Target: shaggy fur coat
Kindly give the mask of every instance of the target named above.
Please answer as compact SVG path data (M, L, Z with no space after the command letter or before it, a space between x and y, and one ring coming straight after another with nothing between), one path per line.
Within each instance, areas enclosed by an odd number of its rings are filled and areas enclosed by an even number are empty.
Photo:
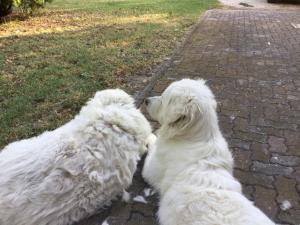
M135 108L132 98L123 91L119 90L104 90L96 93L95 97L88 102L74 119L58 129L44 133L39 136L24 140L14 142L5 147L0 154L0 225L69 225L93 213L98 209L107 205L114 198L130 185L140 157L147 149L147 139L151 132L151 127L140 111Z
M148 111L151 117L162 125L158 132L158 139L155 148L148 153L143 170L143 177L160 193L159 220L161 225L273 225L275 224L247 199L243 196L240 183L232 174L233 166L233 158L219 128L216 110L216 102L213 94L203 80L194 80L184 79L170 85L161 96L149 98L146 102Z

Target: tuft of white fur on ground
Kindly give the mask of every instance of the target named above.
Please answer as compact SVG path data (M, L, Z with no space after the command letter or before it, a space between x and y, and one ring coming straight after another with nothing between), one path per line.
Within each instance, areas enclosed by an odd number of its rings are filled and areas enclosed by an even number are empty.
M145 197L146 197L150 196L151 192L151 188L146 188L143 190Z
M108 220L102 221L104 222L100 225L108 225L110 224L106 221Z
M123 191L122 200L123 201L129 203L131 199L131 197L130 193L126 192L128 191Z
M291 203L287 200L285 200L281 202L280 206L281 210L286 211L292 207Z
M151 196L157 193L154 189L153 189L150 194L150 196Z
M150 188L146 188L142 191L144 192L144 196L147 197L154 195L156 193L155 190L154 190Z
M155 148L148 152L142 172L143 178L159 192L160 198L158 216L161 225L213 225L217 224L228 225L275 225L268 217L242 194L241 185L233 175L233 159L227 143L223 136L219 127L216 109L218 105L212 92L202 79L197 80L184 79L173 83L159 96L152 97L147 99L147 110L152 118L159 122L161 126L159 130Z
M39 136L24 140L14 142L5 147L0 153L0 225L69 225L95 212L99 209L107 205L118 195L130 185L140 156L152 146L153 138L149 123L139 110L135 107L133 98L120 89L97 92L94 97L83 107L78 115L72 120L56 130L45 132Z
M137 195L139 196L134 197L133 200L133 201L146 204L148 203L143 196Z

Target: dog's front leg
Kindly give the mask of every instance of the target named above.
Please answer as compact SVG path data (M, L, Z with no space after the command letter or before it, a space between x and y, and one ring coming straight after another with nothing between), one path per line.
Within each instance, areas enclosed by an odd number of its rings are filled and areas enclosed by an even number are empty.
M157 149L155 148L148 152L148 153L147 157L146 157L142 173L143 178L152 186L157 190L155 191L159 191L159 186L161 179L163 176L163 170L162 166L159 161L159 158L157 154Z

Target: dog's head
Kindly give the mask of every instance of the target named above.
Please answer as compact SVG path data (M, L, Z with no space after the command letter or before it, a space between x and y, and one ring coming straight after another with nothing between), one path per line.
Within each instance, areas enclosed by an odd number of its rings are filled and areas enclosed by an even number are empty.
M82 108L80 113L81 115L85 115L90 118L92 118L98 115L97 111L102 110L107 106L116 105L127 108L133 108L134 106L134 101L132 97L122 90L118 89L109 89L105 90L96 92L95 96L88 101L86 105Z
M204 80L196 80L185 79L172 83L163 93L161 96L151 97L145 100L147 110L152 118L161 124L160 135L170 138L177 136L192 135L191 132L197 132L206 128L207 122L216 123L216 107L217 105L213 93L206 84Z
M96 93L94 97L91 101L96 102L99 104L101 104L103 106L114 104L119 104L124 106L126 105L133 106L134 101L133 98L124 91L120 89L109 89L105 90L96 92Z
M106 89L108 90L98 91L92 99L81 109L80 115L92 121L96 121L101 120L113 128L121 132L129 133L134 136L137 141L141 142L141 146L140 153L144 153L148 148L148 144L147 139L151 132L151 127L149 123L140 111L136 107L134 103L134 99L124 91L119 89Z

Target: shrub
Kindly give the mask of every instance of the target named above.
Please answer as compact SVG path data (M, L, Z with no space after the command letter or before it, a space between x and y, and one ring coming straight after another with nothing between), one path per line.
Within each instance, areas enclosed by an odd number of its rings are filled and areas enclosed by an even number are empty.
M12 12L12 7L18 7L23 15L29 15L31 14L39 8L43 7L44 6L46 2L50 2L53 0L0 0L0 17L3 17L7 15Z
M5 16L9 14L10 12L11 14L13 4L12 0L0 0L0 18Z
M31 14L39 8L43 7L44 6L46 2L50 2L53 0L13 0L14 4L13 5L20 8L21 12L25 15L29 15Z

